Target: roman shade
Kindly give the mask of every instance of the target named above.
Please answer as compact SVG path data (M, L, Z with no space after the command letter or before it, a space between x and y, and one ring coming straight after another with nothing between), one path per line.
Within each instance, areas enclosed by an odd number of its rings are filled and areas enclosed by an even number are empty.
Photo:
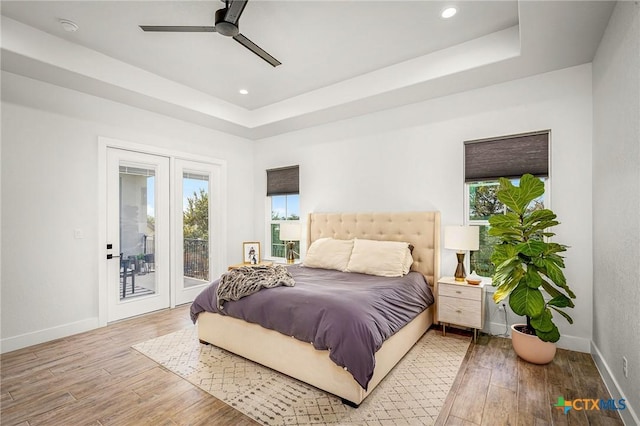
M267 196L294 194L299 194L299 165L291 166L267 170Z
M501 177L512 178L517 178L526 173L539 177L548 177L549 167L549 130L508 136L464 142L465 178L465 182L470 182L488 180L495 180Z

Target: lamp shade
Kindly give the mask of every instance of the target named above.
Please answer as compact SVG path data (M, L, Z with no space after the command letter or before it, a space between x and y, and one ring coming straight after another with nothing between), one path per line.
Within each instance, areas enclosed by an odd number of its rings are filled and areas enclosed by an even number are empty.
M445 248L462 251L475 251L479 249L479 226L445 226L444 242Z
M300 241L301 228L300 224L296 223L281 223L280 226L279 236L281 241Z

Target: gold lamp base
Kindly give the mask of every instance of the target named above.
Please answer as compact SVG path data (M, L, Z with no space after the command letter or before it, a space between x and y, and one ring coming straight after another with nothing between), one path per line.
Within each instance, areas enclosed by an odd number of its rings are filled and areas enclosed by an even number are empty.
M456 254L458 263L455 271L454 278L455 276L455 281L464 282L465 280L466 274L463 262L464 262L465 253L463 252L457 252Z
M294 242L291 241L287 243L288 252L287 255L287 264L294 264L295 260L294 246Z

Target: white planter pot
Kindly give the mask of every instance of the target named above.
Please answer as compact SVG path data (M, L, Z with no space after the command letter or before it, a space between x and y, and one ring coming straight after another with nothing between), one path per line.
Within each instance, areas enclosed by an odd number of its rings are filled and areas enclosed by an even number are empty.
M516 326L521 326L524 324L515 324L511 326L512 332L512 343L514 350L518 356L526 361L536 364L546 364L552 361L556 352L556 346L554 343L542 341L536 335L530 335L520 332L515 329Z

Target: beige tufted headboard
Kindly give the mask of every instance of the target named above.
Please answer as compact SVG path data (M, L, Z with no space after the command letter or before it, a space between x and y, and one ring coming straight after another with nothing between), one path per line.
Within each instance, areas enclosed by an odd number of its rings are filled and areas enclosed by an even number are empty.
M422 273L427 279L429 284L433 286L439 278L440 254L440 213L436 211L424 212L372 213L310 213L308 219L308 228L307 241L309 245L314 241L320 238L329 237L339 239L348 239L357 238L377 240L400 241L406 241L414 246L413 253L414 262L411 269Z

